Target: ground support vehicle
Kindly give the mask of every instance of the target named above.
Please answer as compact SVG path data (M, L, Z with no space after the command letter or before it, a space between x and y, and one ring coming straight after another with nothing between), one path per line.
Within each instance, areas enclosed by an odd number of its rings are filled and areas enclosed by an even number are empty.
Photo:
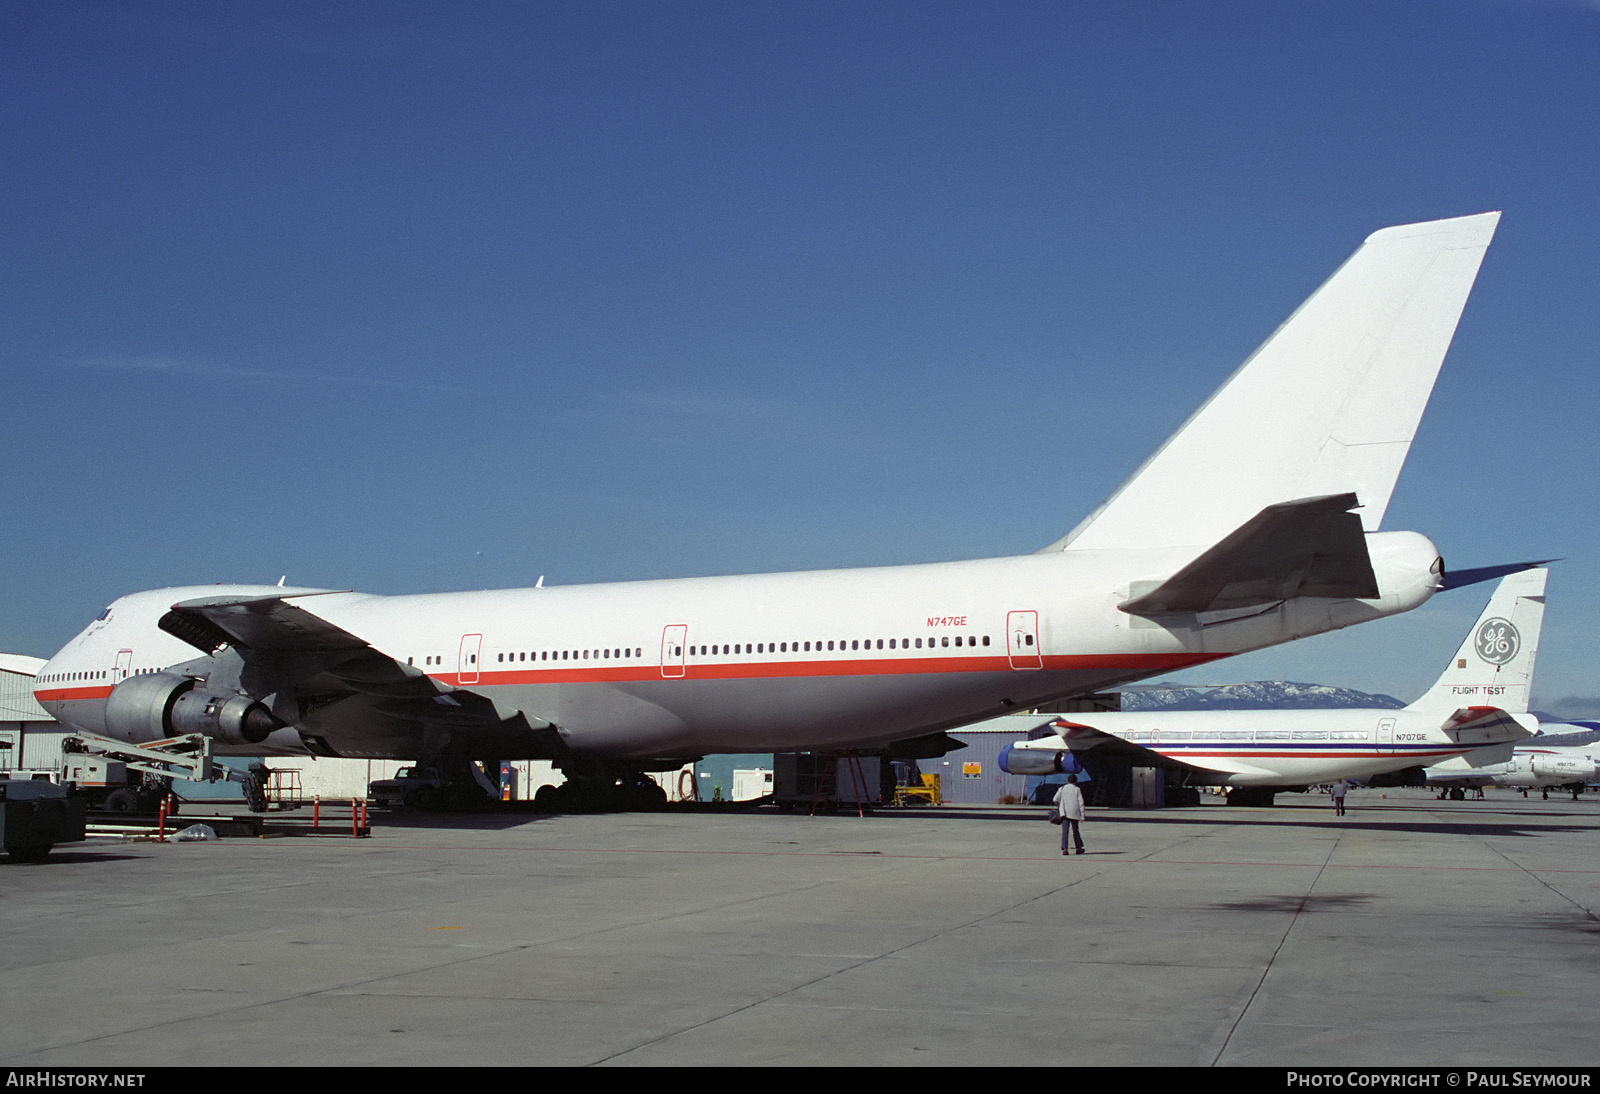
M480 809L500 800L499 789L476 763L466 763L463 770L469 778L448 779L443 770L434 766L415 765L399 768L393 777L369 783L367 796L375 805L385 808L403 808L423 810L469 810ZM487 764L493 772L499 769Z
M367 796L376 805L383 808L398 808L429 809L439 803L446 784L439 770L433 767L407 766L397 770L393 777L369 782Z
M0 778L0 842L13 859L30 862L42 861L56 844L85 840L85 806L63 787L44 780Z
M136 745L89 735L80 735L67 739L61 783L91 807L113 812L155 812L169 792L173 777L200 782L229 781L239 785L252 812L266 812L267 769L258 763L245 773L216 762L212 755L212 738L196 733Z

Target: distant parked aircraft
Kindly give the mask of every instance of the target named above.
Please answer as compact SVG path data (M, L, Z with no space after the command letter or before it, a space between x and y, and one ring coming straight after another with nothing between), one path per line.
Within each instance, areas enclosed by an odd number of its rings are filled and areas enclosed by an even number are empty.
M1039 737L1009 745L999 758L1003 769L1015 774L1049 774L1071 765L1066 754L1121 755L1138 765L1157 766L1179 773L1189 784L1230 786L1229 804L1271 804L1274 790L1371 776L1472 753L1484 758L1494 751L1509 760L1513 742L1530 736L1538 722L1526 711L1544 609L1547 569L1537 568L1505 576L1442 676L1426 694L1404 709L1161 711L1075 715L1048 723Z
M1441 787L1444 793L1458 800L1465 797L1465 790L1490 786L1547 790L1554 788L1568 790L1576 798L1587 785L1600 779L1600 723L1540 723L1538 735L1518 743L1510 759L1496 759L1493 754L1470 753L1443 761L1428 768L1426 773L1428 785Z

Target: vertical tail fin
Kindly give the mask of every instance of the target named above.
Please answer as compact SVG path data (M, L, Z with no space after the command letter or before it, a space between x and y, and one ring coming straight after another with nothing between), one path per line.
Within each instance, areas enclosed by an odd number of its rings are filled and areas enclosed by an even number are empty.
M1430 690L1406 709L1449 710L1478 705L1491 705L1513 713L1525 713L1529 710L1531 684L1544 612L1547 569L1539 568L1505 576L1450 664Z
M1201 546L1213 544L1268 506L1304 498L1356 492L1365 532L1377 530L1500 214L1483 214L1376 231L1112 496L1068 535L1045 549Z

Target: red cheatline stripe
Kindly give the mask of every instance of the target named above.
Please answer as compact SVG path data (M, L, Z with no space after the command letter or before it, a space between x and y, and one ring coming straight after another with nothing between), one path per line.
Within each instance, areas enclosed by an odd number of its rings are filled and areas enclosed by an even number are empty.
M1006 656L905 658L886 657L873 659L699 663L688 659L679 675L665 675L660 664L606 665L564 663L546 668L483 669L472 682L463 684L459 673L432 673L433 678L451 686L474 687L589 682L618 682L660 680L763 679L852 676L898 676L1015 671ZM1053 671L1168 672L1220 659L1227 654L1097 654L1045 656L1043 669ZM68 701L105 698L112 688L105 686L35 690L38 701ZM680 667L670 664L667 673L677 673Z
M34 695L38 702L52 701L69 701L95 699L109 697L113 685L100 685L100 686L35 690Z
M681 675L665 676L674 680L837 677L837 676L899 676L1014 671L1005 656L700 663L691 658L681 666ZM476 684L461 685L458 673L433 674L437 680L458 686L508 686L546 683L637 681L663 678L662 665L584 666L567 663L547 668L486 669L480 672ZM1229 656L1225 654L1065 655L1044 657L1044 669L1048 670L1173 671ZM665 667L668 673L680 673L676 664Z

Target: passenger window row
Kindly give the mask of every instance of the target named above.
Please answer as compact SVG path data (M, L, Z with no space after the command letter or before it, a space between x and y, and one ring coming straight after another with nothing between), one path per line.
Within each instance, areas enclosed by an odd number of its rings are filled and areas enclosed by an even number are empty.
M964 647L990 646L990 636L950 635L926 638L827 640L819 640L798 642L716 644L689 646L690 656L720 656L732 654L755 654L876 650L901 650Z
M986 647L991 646L991 636L967 635L934 636L925 638L851 639L693 645L688 648L688 656L705 657L782 653L808 653ZM498 664L536 662L603 660L637 660L643 656L643 647L624 648L503 652L496 655ZM446 661L444 655L429 655L424 658L425 667L442 667ZM673 656L682 656L682 647L674 646ZM414 658L408 658L407 664L414 664Z
M642 648L609 648L601 649L528 651L504 652L497 654L497 663L597 660L610 660L639 659L643 653ZM424 667L442 667L445 663L444 655L425 655ZM414 664L414 658L408 658L407 665ZM470 663L476 664L474 657Z
M496 655L499 663L509 662L587 660L636 659L642 656L643 648L612 648L596 650L521 651Z
M67 673L52 673L36 678L39 683L62 682L111 679L113 674L107 670ZM162 668L154 667L147 668L130 668L125 675L129 677L136 675L161 672Z

